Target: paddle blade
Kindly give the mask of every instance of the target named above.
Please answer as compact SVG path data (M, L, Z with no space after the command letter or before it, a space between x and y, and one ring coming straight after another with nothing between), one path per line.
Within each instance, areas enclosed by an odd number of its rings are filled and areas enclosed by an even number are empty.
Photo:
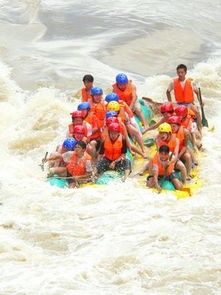
M205 116L203 105L201 94L201 90L202 89L198 88L199 92L199 96L201 108L202 119L202 123L203 127L209 127L208 122Z
M209 127L209 125L207 119L205 117L204 113L202 113L202 125L205 127Z

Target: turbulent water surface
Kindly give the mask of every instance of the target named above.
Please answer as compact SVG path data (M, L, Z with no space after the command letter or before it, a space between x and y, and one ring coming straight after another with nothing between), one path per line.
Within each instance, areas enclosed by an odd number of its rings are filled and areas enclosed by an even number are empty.
M220 147L221 131L220 123L221 101L221 4L219 0L174 1L128 0L118 2L102 0L91 1L61 0L1 0L0 5L0 146L1 150L0 191L0 264L0 294L59 294L99 294L103 295L124 294L154 294L217 295L221 293L221 222ZM169 194L158 195L138 186L135 178L126 182L93 189L88 187L77 190L61 189L51 186L45 182L45 175L38 165L46 151L51 151L64 139L66 127L70 120L69 114L79 102L75 94L82 85L82 75L92 73L95 77L95 84L105 88L110 87L117 73L124 71L134 80L140 96L152 97L158 100L165 100L165 91L170 80L175 74L176 65L181 62L186 63L189 69L189 74L202 90L206 114L211 127L215 125L215 131L204 130L203 144L205 151L200 158L200 175L205 185L191 198L180 200Z

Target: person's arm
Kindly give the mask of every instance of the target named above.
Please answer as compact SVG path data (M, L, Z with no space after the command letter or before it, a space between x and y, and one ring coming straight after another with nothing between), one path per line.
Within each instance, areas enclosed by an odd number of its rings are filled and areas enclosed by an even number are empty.
M193 90L196 95L200 105L201 105L200 93L199 92L198 88L194 87L193 86Z
M70 162L71 158L73 155L74 151L69 151L64 153L63 152L62 157L63 161L66 163Z
M184 141L184 145L180 152L179 153L178 158L180 159L185 152L186 152L188 144L188 137L187 130L184 129L184 137L185 135Z
M127 146L130 151L131 151L131 145L127 130L125 124L121 122L121 124L120 124L123 130L123 135L126 140Z
M173 163L176 163L177 159L178 161L179 150L180 142L178 138L176 138L176 145L174 151L173 155L174 154L173 160L172 158L171 162Z
M165 122L165 118L163 116L161 119L150 127L143 130L142 133L143 134L144 134L149 131L152 130L156 129L158 126Z
M136 87L133 85L132 94L132 100L130 104L131 111L132 109L133 111L137 98Z
M98 126L98 120L95 115L93 118L93 125L92 134L97 133L95 132L99 131L100 128Z
M159 170L157 165L153 165L153 175L154 185L159 192L162 190L162 189L159 184L158 179L158 170Z
M158 152L160 147L159 144L159 138L157 134L156 139L156 144L157 150Z
M166 93L168 101L171 102L172 100L170 92L173 90L173 83L175 82L171 81L167 89Z
M97 160L99 161L103 156L104 154L104 141L102 141L101 144L98 156Z

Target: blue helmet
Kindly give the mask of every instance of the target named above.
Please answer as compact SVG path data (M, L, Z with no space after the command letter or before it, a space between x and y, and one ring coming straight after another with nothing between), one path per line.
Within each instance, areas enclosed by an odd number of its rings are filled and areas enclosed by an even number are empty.
M91 95L99 95L103 94L103 92L102 88L98 87L93 87L91 90Z
M128 84L128 77L125 75L127 74L121 73L117 75L116 78L116 83L119 84Z
M69 137L65 139L63 143L63 146L65 149L70 151L74 149L77 143L77 140L73 138Z
M114 101L119 101L119 97L118 94L117 94L113 92L114 93L107 94L105 98L105 101L109 103L109 102Z
M77 108L78 111L85 110L85 109L90 110L91 108L90 103L88 102L83 102L79 104Z
M114 111L108 111L106 114L106 119L110 117L117 117L118 113Z

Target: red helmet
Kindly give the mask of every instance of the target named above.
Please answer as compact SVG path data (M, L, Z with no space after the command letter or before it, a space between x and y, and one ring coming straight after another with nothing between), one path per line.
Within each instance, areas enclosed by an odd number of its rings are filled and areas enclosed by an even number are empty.
M165 102L167 103L163 103L160 108L160 112L162 113L169 112L173 112L174 110L173 104L170 102Z
M108 130L111 131L115 131L119 133L120 133L120 124L118 123L112 123L108 126Z
M180 117L176 116L172 116L168 119L168 123L171 124L176 124L181 125L181 121Z
M73 130L73 133L78 133L85 134L85 127L82 125L76 125Z
M119 121L118 118L114 117L110 117L106 119L106 124L109 125L113 123L118 123L119 125Z
M74 118L83 118L84 117L81 111L73 111L75 112L71 113L73 119Z
M179 116L186 116L188 113L188 108L186 106L182 105L178 106L175 110L176 115Z

